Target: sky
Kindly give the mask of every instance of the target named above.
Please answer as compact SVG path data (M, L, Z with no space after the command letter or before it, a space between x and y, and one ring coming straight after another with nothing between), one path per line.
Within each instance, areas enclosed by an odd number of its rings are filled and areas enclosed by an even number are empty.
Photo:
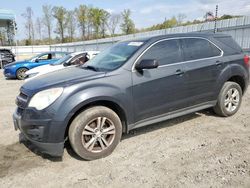
M81 4L90 5L95 7L102 8L106 10L111 13L119 13L125 9L130 9L132 12L132 18L134 21L137 28L141 29L156 24L163 22L165 18L168 19L181 13L187 16L186 20L202 19L206 11L211 11L215 12L215 7L218 3L219 7L219 16L224 14L243 15L250 15L250 0L92 0L90 1L84 0L20 0L1 0L0 9L7 9L15 11L18 29L17 38L22 39L26 37L24 26L25 20L21 15L25 12L26 7L30 6L34 13L34 20L38 17L42 17L42 5L49 4L53 6L63 6L69 10L73 10Z

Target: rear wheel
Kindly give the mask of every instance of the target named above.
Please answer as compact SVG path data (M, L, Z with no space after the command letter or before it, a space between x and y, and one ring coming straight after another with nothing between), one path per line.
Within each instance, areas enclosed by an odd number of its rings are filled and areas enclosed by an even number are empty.
M19 68L16 73L16 75L17 79L22 80L24 80L26 76L25 73L28 69L26 68Z
M215 113L221 116L225 117L234 115L239 109L242 99L242 90L238 83L232 82L226 82L223 86L218 97L217 103L215 107L214 108Z
M69 139L72 147L75 152L82 158L88 160L92 160L104 157L112 153L115 148L118 144L121 138L122 132L122 125L120 120L117 114L109 108L101 106L97 106L88 109L79 114L73 121L70 126L69 131Z

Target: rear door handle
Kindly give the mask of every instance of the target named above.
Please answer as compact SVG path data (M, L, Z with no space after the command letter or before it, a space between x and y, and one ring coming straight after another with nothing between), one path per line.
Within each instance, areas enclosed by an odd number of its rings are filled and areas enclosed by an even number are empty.
M184 71L180 69L176 70L175 74L179 76L183 75L184 73Z

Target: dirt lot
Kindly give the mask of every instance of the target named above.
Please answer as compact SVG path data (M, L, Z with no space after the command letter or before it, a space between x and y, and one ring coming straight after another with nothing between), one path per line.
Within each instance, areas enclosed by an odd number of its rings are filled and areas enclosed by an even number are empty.
M209 111L204 111L146 127L132 132L128 135L124 135L123 139L113 154L106 158L99 160L89 162L80 160L70 149L65 149L64 155L62 159L43 156L33 152L24 145L19 143L19 132L14 131L12 120L12 113L15 108L14 100L19 88L23 82L14 80L5 80L0 71L0 175L0 187L64 187L68 186L77 187L139 187L143 186L148 187L250 187L250 87L245 96L241 109L235 116L228 118L223 118L217 117Z

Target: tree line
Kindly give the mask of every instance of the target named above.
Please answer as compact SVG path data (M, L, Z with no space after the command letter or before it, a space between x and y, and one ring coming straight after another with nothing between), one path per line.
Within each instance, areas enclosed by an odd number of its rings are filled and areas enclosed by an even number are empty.
M161 23L142 29L136 29L134 22L131 17L131 10L126 9L119 13L111 13L103 9L91 6L81 5L73 10L68 10L61 6L42 5L42 16L34 18L34 13L31 7L27 7L25 11L22 15L25 19L25 29L28 37L25 40L19 41L19 45L51 44L61 42L61 43L78 41L96 39L134 33L139 32L149 31L193 24L202 23L208 21L206 18L207 12L203 20L184 21L188 17L184 14L179 14L169 19L166 19ZM237 16L223 15L217 19L226 19L235 17Z
M127 9L120 13L110 13L106 10L90 6L81 5L73 10L68 10L61 6L42 5L42 10L43 14L42 17L37 17L34 21L34 13L31 7L27 7L25 11L22 15L25 19L25 28L27 35L27 39L18 42L23 43L26 45L37 44L49 44L61 42L61 43L68 42L72 42L80 40L88 40L108 37L117 35L118 27L123 34L130 34L136 31L134 22L131 18L131 11Z

